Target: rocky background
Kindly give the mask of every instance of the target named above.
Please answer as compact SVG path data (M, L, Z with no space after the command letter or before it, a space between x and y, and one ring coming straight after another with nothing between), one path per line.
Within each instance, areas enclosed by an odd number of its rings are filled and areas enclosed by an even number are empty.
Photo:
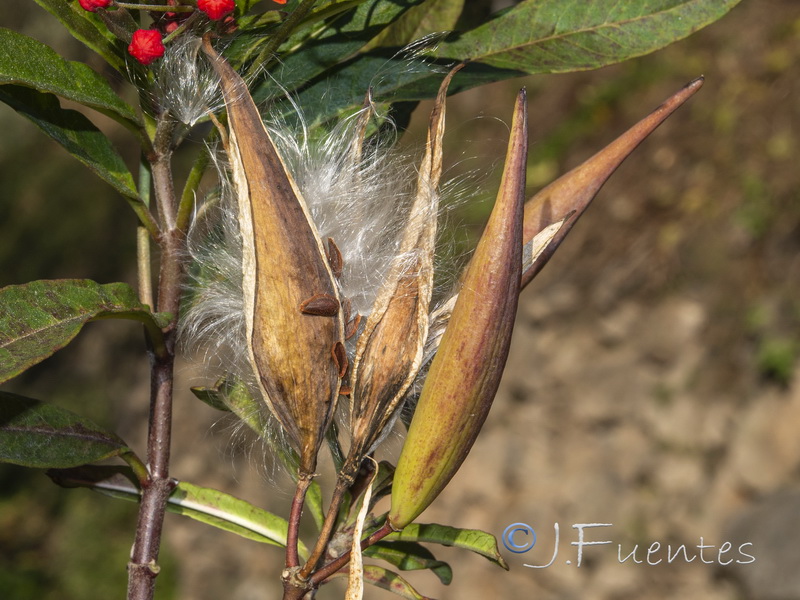
M800 4L796 0L746 0L719 23L657 54L595 72L528 79L531 102L531 192L592 154L701 72L708 79L702 91L660 128L615 174L546 269L523 293L506 376L484 429L460 473L420 520L488 530L500 537L507 526L521 521L534 527L539 543L525 555L505 552L510 573L461 549L432 549L454 567L454 583L444 587L431 573L409 573L408 578L423 594L442 599L516 598L606 600L680 598L786 600L800 597L800 247ZM121 598L136 507L83 491L56 490L41 475L5 466L0 472L0 596L11 598ZM138 330L95 323L74 346L6 389L57 400L114 426L131 445L143 448L148 366L138 358L124 358L130 368L119 369L125 348L140 344ZM48 222L50 207L42 179L70 181L74 164L56 163L25 185L2 183L0 253L4 285L43 275L21 273L31 246L50 258L48 276L90 276L107 281L120 277L103 261L90 260L116 237L104 224L120 215L121 231L132 224L124 206L116 214L84 184L66 185L77 227L99 228L105 233L87 249L88 242L21 236ZM281 552L169 515L158 598L182 600L259 600L277 597ZM219 415L182 392L177 400L173 475L198 484L223 489L285 515L289 506L289 486L282 482L278 491L267 481L258 451L250 452ZM458 95L450 103L448 145L454 162L473 151L491 161L502 155L507 122L517 80ZM2 144L3 169L47 155L61 161L58 148L33 149L38 135L3 106L0 119L14 129ZM608 523L612 526L585 530L586 540L614 542L585 549L578 569L575 523ZM179 390L198 382L203 373L189 362L179 372ZM524 564L547 565L554 551L554 523L560 525L559 555L550 567L532 570ZM667 545L688 549L668 564ZM366 598L393 598L389 593L367 589ZM338 588L320 592L321 599L342 597ZM395 456L401 442L393 440L386 454Z

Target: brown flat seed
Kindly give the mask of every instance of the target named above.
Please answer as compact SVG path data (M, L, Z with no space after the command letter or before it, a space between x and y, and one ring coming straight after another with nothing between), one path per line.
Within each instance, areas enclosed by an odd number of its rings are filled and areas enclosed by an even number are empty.
M352 304L349 298L343 296L341 301L342 307L342 317L344 322L346 323L350 320L350 316L352 312Z
M350 339L358 330L359 325L362 318L361 314L356 314L356 316L351 320L347 322L345 329L345 339Z
M331 237L327 238L328 246L327 256L332 272L337 279L341 277L343 269L343 258L341 252Z
M344 377L348 370L349 364L344 345L338 341L334 343L334 344L331 350L331 354L339 369L339 376L340 378Z
M336 316L339 309L339 303L337 299L332 296L325 294L316 294L301 303L299 308L302 313L311 315L322 316Z
M342 385L340 388L340 392L339 390L340 395L346 396L350 396L352 392L352 388L351 387L346 385Z

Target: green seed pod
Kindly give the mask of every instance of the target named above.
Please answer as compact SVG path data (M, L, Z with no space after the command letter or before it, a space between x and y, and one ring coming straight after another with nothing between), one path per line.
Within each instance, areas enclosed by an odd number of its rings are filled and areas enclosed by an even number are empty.
M453 312L425 381L394 476L391 507L388 518L391 527L399 530L412 522L444 488L461 465L480 431L497 390L508 353L519 293L522 264L522 227L527 149L526 97L523 89L517 98L503 177L495 206L463 280Z
M239 205L239 219L243 248L243 280L247 349L262 396L300 455L300 473L313 474L320 445L330 424L347 362L344 346L344 327L338 290L324 248L299 190L283 163L242 78L204 39L203 47L219 77L228 115L227 150Z

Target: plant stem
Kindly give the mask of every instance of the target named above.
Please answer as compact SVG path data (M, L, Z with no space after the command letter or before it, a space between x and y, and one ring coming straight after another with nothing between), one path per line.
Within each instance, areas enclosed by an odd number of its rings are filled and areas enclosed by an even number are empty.
M128 568L129 572L128 600L152 600L155 589L155 579L159 571L157 564L164 516L168 498L176 483L168 477L171 424L172 378L174 358L171 352L169 357L155 360L152 369L150 427L148 438L148 459L149 479L143 488L135 539ZM170 332L169 339L174 338Z
M304 579L308 578L310 574L315 567L324 553L333 531L335 525L342 499L346 490L347 490L352 482L352 478L345 479L340 475L335 486L328 511L315 546L310 556L305 564L299 572L300 578Z
M312 476L301 472L298 479L295 494L292 503L289 518L287 535L286 556L285 564L287 568L293 568L299 566L298 546L300 517L301 517L307 491L312 481Z
M203 148L200 152L195 161L185 183L179 204L176 220L176 227L182 230L188 230L195 205L195 195L206 168L211 160L209 152L207 148Z
M137 256L138 290L140 301L152 308L154 306L153 299L150 242L150 236L147 228L140 225L137 229ZM139 193L143 204L149 208L150 204L151 180L151 173L147 162L143 156L140 162L138 182Z
M159 118L153 142L153 152L147 156L151 169L157 206L162 230L158 240L161 252L157 307L157 311L172 313L173 319L163 330L165 351L158 354L151 352L151 392L147 454L148 479L143 486L136 533L129 566L128 600L152 600L159 568L157 563L164 517L168 498L176 483L169 476L173 383L176 327L179 308L185 244L185 232L175 227L177 206L171 169L173 123Z
M115 2L117 7L133 10L142 10L164 12L193 12L197 10L196 7L189 5L163 5L139 3Z

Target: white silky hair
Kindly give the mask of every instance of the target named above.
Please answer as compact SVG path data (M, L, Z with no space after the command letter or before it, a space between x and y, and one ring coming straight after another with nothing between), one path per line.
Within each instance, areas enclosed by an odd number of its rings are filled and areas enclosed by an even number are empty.
M165 109L178 121L190 127L211 113L216 112L225 107L218 78L209 62L202 53L200 38L187 35L178 38L167 47L163 57L155 63L153 69L154 73L153 94L161 108Z
M307 204L321 239L331 238L342 252L343 272L339 282L343 296L350 299L354 311L365 317L369 314L379 288L396 257L402 232L415 192L415 171L409 159L380 140L364 144L360 159L353 159L359 133L359 114L345 120L318 143L281 128L271 129L272 136L289 170L295 179Z

